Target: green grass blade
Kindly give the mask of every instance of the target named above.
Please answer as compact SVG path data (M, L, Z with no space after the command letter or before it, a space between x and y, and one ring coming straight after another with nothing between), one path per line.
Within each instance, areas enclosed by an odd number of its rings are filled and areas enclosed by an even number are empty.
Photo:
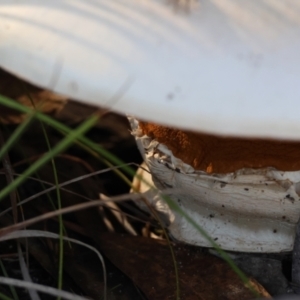
M63 237L64 233L63 216L61 214L58 216L59 224L59 252L58 273L58 282L57 286L59 290L61 290L63 286L63 268L64 246L64 241ZM51 160L51 163L54 177L54 181L56 186L56 190L58 209L62 209L61 198L61 193L60 193L58 177L57 172L55 160L53 157ZM41 124L46 143L49 151L51 151L51 145L44 125L41 121ZM60 300L60 296L56 299Z
M116 165L121 165L125 163L113 155L106 150L91 141L83 136L78 136L78 140L92 149L96 152L101 155L112 163ZM41 121L51 126L57 130L66 133L64 134L68 134L73 131L66 126L48 116L43 114L39 112L35 112L35 117ZM34 110L4 96L0 95L0 104L19 111L25 113L29 114L34 112ZM132 168L125 166L124 165L123 170L131 176L134 176L135 172Z
M248 287L252 291L255 296L258 296L257 292L253 290L246 275L237 267L233 261L226 252L221 249L209 235L172 200L168 197L163 196L168 205L182 215L198 232L206 238L221 256L231 267L235 272ZM110 162L116 165L123 165L121 169L129 175L134 177L135 172L132 168L125 165L124 162L97 144L91 141L87 138L79 134L71 140L75 141L76 139L91 149L99 154ZM72 134L73 131L66 126L41 113L37 112L36 117L40 120L48 124L58 130L64 132L64 134ZM6 97L0 95L0 103L6 106L29 114L33 110L18 103ZM0 191L0 202L3 197L3 194L7 195L9 192L8 187ZM23 179L18 178L22 183ZM28 176L32 173L30 173L26 176ZM52 155L50 159L53 157ZM13 183L15 183L16 179ZM146 182L150 186L150 185Z
M13 299L1 293L0 294L0 299L3 300L13 300Z
M18 140L19 138L28 127L34 117L34 112L33 114L31 113L25 120L25 121L20 124L15 130L10 137L5 143L0 150L0 159L1 161L3 157L9 150Z
M76 129L72 131L70 131L68 135L55 147L31 165L28 169L24 171L22 175L14 180L11 184L0 191L0 201L4 199L7 195L18 187L22 183L26 180L26 178L35 172L54 157L63 151L75 141L78 138L96 124L98 120L98 116L92 116Z

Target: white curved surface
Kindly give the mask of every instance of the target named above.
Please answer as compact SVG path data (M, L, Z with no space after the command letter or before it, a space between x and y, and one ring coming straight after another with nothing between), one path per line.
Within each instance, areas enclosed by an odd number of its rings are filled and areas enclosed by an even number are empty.
M292 251L300 212L300 196L299 198L300 171L288 172L279 171L273 168L255 169L241 169L232 173L222 174L209 174L203 171L196 170L173 155L172 151L156 140L142 134L135 119L130 119L131 126L139 148L151 173L152 181L157 188L167 195L178 205L223 249L233 251L265 253L270 252L276 253L288 251ZM135 179L135 186L149 202L151 206L161 213L171 235L179 241L198 246L211 247L211 243L202 235L198 232L196 228L179 213L175 210L171 210L164 200L159 196L153 197L154 191L149 189L149 185L141 182L140 177ZM138 173L149 183L149 173L140 169Z
M300 2L296 0L210 0L192 1L189 9L183 5L173 6L162 0L92 0L88 1L78 0L0 0L0 66L34 83L83 101L112 108L117 111L160 123L207 132L246 136L300 139L300 120L299 115L300 89ZM110 100L121 88L122 98Z

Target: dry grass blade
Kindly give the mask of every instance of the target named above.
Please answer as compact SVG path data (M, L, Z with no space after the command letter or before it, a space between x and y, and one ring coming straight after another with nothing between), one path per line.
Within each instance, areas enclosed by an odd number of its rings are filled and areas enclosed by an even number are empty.
M133 235L138 235L136 231L130 223L124 213L119 210L116 204L110 201L110 198L102 194L100 194L100 199L101 199L107 202L105 206L110 209L113 215L115 216L119 223L123 225L125 230L129 233Z
M28 179L38 181L45 184L52 185L51 187L35 194L17 203L17 206L20 206L43 195L50 192L54 190L56 190L57 187L61 189L63 187L82 180L87 178L106 173L106 172L113 171L118 169L122 169L124 166L137 165L133 163L129 163L129 164L111 167L88 174L86 174L82 176L74 178L65 182L61 183L56 186L51 183L32 177L28 177ZM9 208L1 212L0 213L0 217L12 210L12 207ZM16 176L21 176L21 174L14 173L13 175ZM83 196L82 196L84 199L89 200L89 199ZM72 193L72 191L65 190L68 192Z
M21 238L40 237L58 239L61 237L59 235L51 232L35 230L22 230L20 231L16 231L5 235L1 237L0 236L0 241L4 241L14 239ZM78 240L66 237L63 237L63 240L78 244L89 249L95 253L98 257L102 265L103 270L104 288L104 300L108 299L106 298L107 293L106 288L107 284L106 269L104 260L102 256L99 251L95 248L89 245Z
M88 298L79 296L65 291L59 290L55 288L50 287L34 283L28 282L22 280L4 277L0 277L0 283L3 284L8 285L12 285L16 287L31 289L45 293L51 295L65 299L70 300L89 300Z
M18 254L19 260L22 274L24 281L32 283L33 282L30 275L29 271L25 262L21 247L19 243L17 244ZM29 293L31 300L40 300L40 298L36 290L32 289L29 289Z
M73 212L88 208L106 205L106 203L102 200L95 200L86 203L82 203L75 205L74 205L51 212L46 213L42 215L26 220L26 221L11 225L4 228L0 229L0 237L1 237L13 231L18 230L36 223L59 215ZM141 198L141 194L136 193L138 194L125 194L120 196L112 197L111 196L110 201L116 202L128 200L129 199L134 200L138 200Z
M24 257L19 243L17 240L17 245L19 261L22 275L24 280L32 283L32 280L30 276L29 271L25 262ZM10 184L14 179L13 171L8 153L5 153L3 156L2 161L7 182L7 184ZM17 191L15 190L10 193L11 209L12 207L14 223L18 222L17 198ZM40 298L38 294L35 290L31 289L29 289L29 294L31 299L34 300L40 300ZM4 140L1 129L0 132L0 143L3 148L4 145Z

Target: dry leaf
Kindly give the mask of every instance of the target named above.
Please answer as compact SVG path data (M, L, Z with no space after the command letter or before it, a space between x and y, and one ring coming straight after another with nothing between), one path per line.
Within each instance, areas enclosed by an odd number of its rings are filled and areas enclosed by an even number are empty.
M15 100L20 103L31 108L35 107L37 110L41 111L46 114L55 115L63 108L67 101L67 97L55 94L47 90L41 89L30 84L0 69L0 94ZM17 124L23 121L26 115L1 105L0 106L0 123L11 124Z
M100 248L109 259L119 268L132 279L135 284L144 292L149 299L163 300L170 299L175 299L176 286L175 281L174 268L169 247L165 241L123 235L109 234L99 236L102 242ZM249 289L245 287L241 280L228 265L226 262L212 255L205 253L199 248L179 244L174 246L174 249L179 271L179 278L181 295L181 299L188 300L240 300L252 299L256 296ZM251 278L251 283L255 290L263 297L270 297L263 287Z

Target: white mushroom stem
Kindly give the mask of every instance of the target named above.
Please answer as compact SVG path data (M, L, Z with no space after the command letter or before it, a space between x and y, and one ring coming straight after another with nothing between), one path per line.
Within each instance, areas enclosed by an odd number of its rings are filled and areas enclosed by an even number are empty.
M291 251L293 247L296 228L300 213L300 200L299 195L300 171L290 172L282 172L273 168L255 169L242 169L233 173L223 174L209 174L203 171L197 171L174 156L166 146L145 135L141 135L138 125L138 121L131 119L131 125L139 147L144 155L145 160L151 172L154 184L161 190L168 189L168 195L200 225L218 243L221 248L234 251L257 252L274 252ZM180 215L176 213L171 213L165 208L160 210L165 211L169 220L169 231L177 240L196 245L210 247L210 243L190 224ZM154 198L154 206L160 207ZM161 199L160 206L166 206Z

